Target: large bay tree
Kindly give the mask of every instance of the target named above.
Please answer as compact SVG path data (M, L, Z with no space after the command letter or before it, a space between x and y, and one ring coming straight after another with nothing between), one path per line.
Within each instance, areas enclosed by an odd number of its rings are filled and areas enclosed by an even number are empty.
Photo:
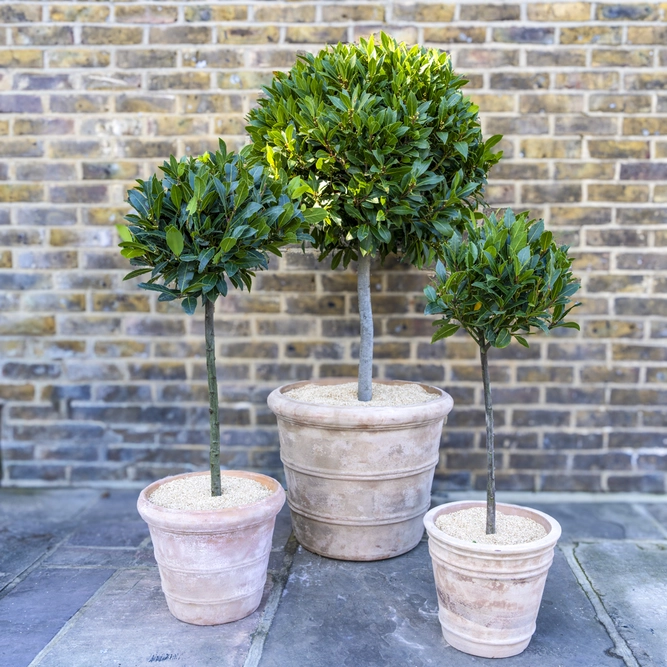
M331 254L331 268L357 261L361 337L358 400L367 401L372 399L373 325L370 292L371 258L383 259L394 253L419 268L434 260L434 249L464 225L481 201L488 170L501 156L491 150L501 137L482 138L477 106L461 93L466 80L454 72L448 54L434 49L400 44L384 33L378 42L372 37L357 44L342 44L302 56L288 73L277 73L256 108L250 112L248 130L253 142L248 156L267 165L276 175L299 176L307 182L312 192L303 194L322 209L310 231L322 260Z

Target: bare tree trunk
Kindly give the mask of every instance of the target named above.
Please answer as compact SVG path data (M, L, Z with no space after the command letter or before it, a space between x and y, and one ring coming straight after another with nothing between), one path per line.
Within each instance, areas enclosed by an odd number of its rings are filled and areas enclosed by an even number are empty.
M370 285L370 271L371 259L370 255L363 256L359 252L357 280L360 323L360 341L358 383L358 400L363 402L372 400L373 341L373 322Z
M218 391L215 352L214 311L214 303L206 299L205 304L205 324L206 358L208 378L209 398L210 444L210 458L211 496L221 496L220 451L220 437Z
M494 437L494 433L493 412L487 355L488 349L488 345L482 340L483 344L480 348L486 419L487 474L487 506L486 529L486 534L494 534L496 531L496 508L495 485Z

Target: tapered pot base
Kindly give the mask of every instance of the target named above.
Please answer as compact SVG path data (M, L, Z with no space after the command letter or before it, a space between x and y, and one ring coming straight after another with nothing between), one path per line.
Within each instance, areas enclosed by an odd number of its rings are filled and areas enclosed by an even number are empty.
M428 507L413 519L395 524L372 526L356 526L336 525L315 520L291 511L293 529L296 539L307 550L322 556L334 559L352 561L371 561L387 559L401 555L414 549L420 542L424 532L422 516L427 511Z

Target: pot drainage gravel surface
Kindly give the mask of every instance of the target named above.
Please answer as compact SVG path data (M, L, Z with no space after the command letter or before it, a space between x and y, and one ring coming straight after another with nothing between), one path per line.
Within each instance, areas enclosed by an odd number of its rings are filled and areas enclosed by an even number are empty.
M278 517L264 598L257 612L239 622L204 628L179 622L167 611L146 527L135 512L138 490L34 490L2 489L0 499L0 664L15 667L139 667L163 664L175 667L416 667L465 667L488 662L459 652L444 643L437 618L437 601L426 540L401 557L367 563L328 560L303 550L291 536L287 507ZM650 496L592 496L580 502L570 502L566 495L521 499L520 494L507 494L502 500L535 506L557 518L564 529L547 583L535 634L525 653L502 661L503 667L664 667L667 663L667 615L658 613L664 606L667 563L667 505Z

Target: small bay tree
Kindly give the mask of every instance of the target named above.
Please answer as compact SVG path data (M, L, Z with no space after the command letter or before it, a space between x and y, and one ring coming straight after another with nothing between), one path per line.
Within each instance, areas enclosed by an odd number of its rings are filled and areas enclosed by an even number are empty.
M379 43L372 37L357 44L342 44L302 56L288 73L278 72L256 108L249 113L250 156L268 165L275 175L299 176L307 182L311 191L304 193L314 204L311 233L322 260L331 254L331 268L357 261L361 337L358 400L367 401L372 399L373 327L370 287L371 258L383 260L392 253L420 268L434 259L433 248L450 237L454 229L462 226L480 202L488 170L501 156L491 150L501 137L482 140L477 107L460 91L467 81L453 71L448 54L419 46L409 47L382 33Z
M140 288L159 292L159 302L180 300L184 311L191 316L200 302L205 312L206 359L209 391L211 492L213 496L221 496L219 411L215 351L214 312L216 299L227 296L230 288L250 290L255 272L268 268L268 253L280 256L280 246L313 240L303 229L308 209L301 210L300 197L304 189L298 178L286 184L272 177L261 165L250 167L242 157L228 151L221 139L218 152L197 157L185 157L178 161L172 156L161 168L164 173L164 179L153 176L147 181L138 180L136 187L128 192L128 202L135 211L126 217L130 225L117 225L122 255L138 268L125 276L125 280L149 273L149 279L139 284Z
M578 323L565 321L566 316L578 303L571 304L571 298L580 287L573 274L567 246L557 247L542 221L529 220L527 212L516 215L508 208L503 217L476 215L480 220L466 224L464 233L455 232L449 243L442 247L442 261L436 264L435 283L424 290L427 299L426 314L437 314L441 316L433 325L437 327L432 342L454 335L461 328L479 345L486 418L487 475L487 534L495 533L496 506L493 408L489 376L488 355L490 348L506 348L513 339L528 348L526 336L538 332L548 333L559 326L580 330Z

